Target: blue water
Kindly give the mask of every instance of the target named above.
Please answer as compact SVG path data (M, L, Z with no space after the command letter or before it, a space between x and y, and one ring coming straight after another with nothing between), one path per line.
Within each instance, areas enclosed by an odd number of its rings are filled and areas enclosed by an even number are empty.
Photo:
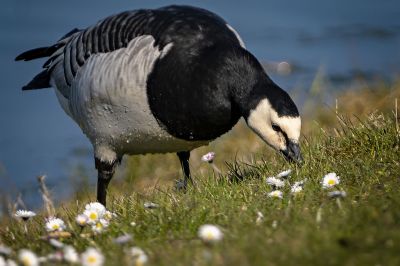
M35 177L40 174L46 174L57 198L66 197L70 192L69 179L71 166L82 164L88 168L90 176L95 180L94 167L92 161L90 144L77 126L61 111L52 89L27 92L23 92L19 89L39 72L43 61L36 61L25 63L12 61L17 54L28 49L51 44L74 27L83 28L108 15L129 9L144 8L152 8L174 3L199 6L214 11L226 19L240 34L244 40L248 49L264 62L274 62L287 61L296 66L296 70L291 75L283 76L273 72L269 73L275 81L289 91L294 87L308 89L319 67L323 65L326 73L334 80L343 80L346 87L346 78L350 78L353 70L386 79L393 79L400 69L400 1L381 1L364 0L348 1L243 1L239 3L232 1L120 1L78 0L62 1L44 0L40 1L20 0L3 0L0 9L0 70L1 75L0 118L0 193L6 193L14 196L19 192L23 192L23 198L32 205L36 205L39 199ZM85 152L77 154L77 149Z

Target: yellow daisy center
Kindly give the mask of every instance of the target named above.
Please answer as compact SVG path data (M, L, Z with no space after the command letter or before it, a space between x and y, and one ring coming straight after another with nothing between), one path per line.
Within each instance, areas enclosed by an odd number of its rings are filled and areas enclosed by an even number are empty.
M23 265L27 265L25 266L31 265L31 262L29 258L27 257L23 257L22 260L21 259Z
M87 260L90 264L92 264L96 262L97 260L98 259L94 256L89 256Z
M53 224L52 229L55 230L59 229L59 225L57 224Z
M213 239L213 233L211 232L207 232L206 235L206 239Z
M334 179L330 179L329 181L328 179L328 184L331 185L335 185L335 183L336 183Z
M89 217L92 221L93 220L97 219L97 213L93 212L91 213L90 213Z

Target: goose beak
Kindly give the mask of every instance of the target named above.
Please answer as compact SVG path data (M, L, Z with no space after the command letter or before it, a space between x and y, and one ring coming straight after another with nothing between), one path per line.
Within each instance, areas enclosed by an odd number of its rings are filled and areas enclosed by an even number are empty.
M300 148L299 144L293 142L289 140L287 145L287 149L285 150L281 150L282 153L287 160L291 162L295 162L299 164L302 164L303 162L303 157L302 157Z

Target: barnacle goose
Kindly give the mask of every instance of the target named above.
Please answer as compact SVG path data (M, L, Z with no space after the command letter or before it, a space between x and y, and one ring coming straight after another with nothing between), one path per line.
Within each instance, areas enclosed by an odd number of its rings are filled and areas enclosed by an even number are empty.
M80 127L93 144L96 168L98 172L97 200L105 205L107 188L116 168L124 154L139 154L176 152L180 160L184 175L183 188L190 181L189 156L192 149L204 145L228 131L243 117L250 128L272 147L283 154L288 160L301 161L299 142L301 121L297 107L287 93L270 79L256 58L246 48L238 33L220 17L207 10L186 6L169 6L157 9L146 9L123 12L106 18L86 29L74 29L51 46L28 50L15 58L26 61L45 57L49 58L43 66L44 70L22 89L30 90L53 87L62 108Z

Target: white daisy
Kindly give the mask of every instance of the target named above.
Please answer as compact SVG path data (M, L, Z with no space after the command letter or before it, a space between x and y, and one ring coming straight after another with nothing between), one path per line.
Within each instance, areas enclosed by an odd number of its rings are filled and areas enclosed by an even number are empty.
M101 233L109 226L109 222L105 219L100 219L96 224L92 225L92 231L95 233Z
M45 226L47 231L49 232L62 231L66 229L66 226L63 220L62 220L59 218L51 217L46 219L46 223Z
M1 255L0 258L0 266L6 266L6 261Z
M78 263L79 261L79 255L75 249L74 247L70 246L65 246L64 250L63 251L63 256L65 261L71 263Z
M291 193L294 194L301 192L303 190L303 186L295 184L291 187Z
M61 262L63 259L63 253L61 252L57 252L49 254L48 253L47 257L41 257L40 256L39 261L43 263L46 262L50 261L51 262Z
M129 234L126 234L122 235L113 239L113 242L117 244L122 244L120 245L130 242L133 238L132 239L132 235Z
M18 254L18 258L22 265L25 266L35 266L39 265L39 260L35 253L32 252L32 251L25 249L21 249Z
M293 185L294 186L302 186L302 188L307 180L307 178L306 178L300 181L296 181Z
M17 210L15 214L16 217L20 218L25 221L26 221L35 216L36 216L36 213L32 211L22 210Z
M142 249L138 247L132 247L130 250L130 255L133 259L134 261L134 265L137 266L141 266L145 265L148 261L148 257Z
M145 254L143 254L139 256L135 259L135 266L141 266L145 265L148 261L148 256Z
M214 225L213 225L208 224L200 226L200 227L198 231L198 235L200 239L201 239L206 243L214 243L218 242L223 239L223 234L221 230L216 226Z
M279 190L275 190L267 194L268 197L273 198L278 198L282 199L283 197L283 192Z
M301 192L303 190L305 182L308 180L306 179L304 179L300 181L296 181L292 186L291 189L291 193L294 194Z
M85 205L85 211L82 213L88 217L88 219L87 223L91 225L96 224L98 220L102 219L106 213L106 208L101 203L97 202L91 202L91 203Z
M266 183L277 188L281 188L285 186L285 182L277 178L273 177L269 177L266 179Z
M210 152L206 154L201 157L201 160L204 162L212 163L215 157L215 153L214 152Z
M340 182L340 177L335 174L337 173L331 172L333 173L328 173L328 174L324 176L322 182L321 182L324 189L330 188L336 186L334 185L338 185Z
M108 220L112 220L110 219L117 217L117 214L114 213L109 211L106 211L104 215L104 218Z
M344 191L331 191L333 192L328 192L328 197L333 198L343 198L347 196L347 193Z
M83 214L80 214L76 216L75 220L78 225L82 227L86 226L88 222L88 218L87 216Z
M145 208L152 209L158 208L159 206L158 204L151 202L145 202L144 205Z
M105 206L98 202L92 202L85 205L85 210L91 209L95 209L96 210L103 216L106 211L106 210Z
M101 252L94 248L90 247L85 252L81 254L81 264L84 266L100 266L104 264L104 256Z
M55 239L51 238L49 241L50 245L51 245L56 248L60 248L64 247L64 244L61 242Z
M273 224L271 225L273 229L276 229L278 226L278 222L279 221L275 220L271 223Z
M102 217L99 212L95 209L88 209L84 211L83 214L84 215L87 217L87 224L91 225L95 225Z
M256 224L259 225L264 221L264 216L259 210L257 213Z
M129 251L131 256L134 257L136 257L140 255L145 254L145 253L141 248L137 247L132 247Z
M284 178L290 175L292 171L293 170L290 169L286 170L276 175L277 178Z

